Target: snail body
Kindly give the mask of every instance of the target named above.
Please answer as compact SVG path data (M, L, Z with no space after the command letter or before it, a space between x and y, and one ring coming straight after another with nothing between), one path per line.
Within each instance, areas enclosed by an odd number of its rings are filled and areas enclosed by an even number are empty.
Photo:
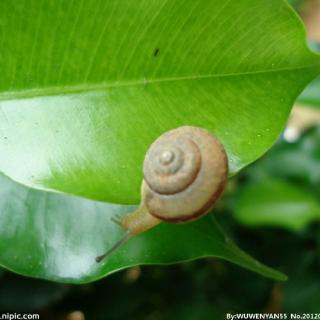
M172 223L183 223L192 221L202 216L210 211L222 195L228 176L228 160L224 148L217 138L204 129L190 126L184 126L166 132L153 142L144 158L143 171L144 177L141 188L141 204L136 211L116 220L126 231L125 237L105 254L96 258L99 262L121 244L132 236L143 232L157 225L162 221Z

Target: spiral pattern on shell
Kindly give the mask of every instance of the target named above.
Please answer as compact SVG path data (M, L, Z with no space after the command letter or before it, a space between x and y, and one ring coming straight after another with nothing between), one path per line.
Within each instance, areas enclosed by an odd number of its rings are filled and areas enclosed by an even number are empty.
M178 222L186 222L194 219L208 212L214 205L222 193L228 176L228 164L226 152L218 140L205 129L188 126L184 126L167 132L160 136L150 147L146 155L144 162L144 180L142 186L142 195L144 203L150 213L156 217L165 221Z

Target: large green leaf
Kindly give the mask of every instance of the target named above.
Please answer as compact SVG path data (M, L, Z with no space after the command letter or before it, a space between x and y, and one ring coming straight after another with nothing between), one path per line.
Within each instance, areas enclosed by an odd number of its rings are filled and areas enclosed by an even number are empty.
M113 205L55 193L50 193L31 189L13 182L7 178L0 176L0 253L0 265L20 274L62 282L79 283L89 282L121 269L138 264L164 264L195 259L201 257L219 257L271 278L282 280L287 279L284 275L259 263L239 249L224 233L215 221L212 216L208 216L198 221L184 225L164 224L131 240L102 263L96 263L95 257L103 252L120 237L123 232L118 226L109 220L114 214L124 214L134 208L131 206Z
M302 90L320 71L320 58L307 48L302 23L286 2L281 0L202 0L96 1L92 0L56 1L22 0L17 1L1 0L0 6L0 169L15 180L37 188L54 189L95 199L123 203L138 203L142 175L141 168L144 155L150 143L163 132L171 128L188 124L207 128L218 136L228 151L231 174L256 159L272 145L283 126L294 100Z

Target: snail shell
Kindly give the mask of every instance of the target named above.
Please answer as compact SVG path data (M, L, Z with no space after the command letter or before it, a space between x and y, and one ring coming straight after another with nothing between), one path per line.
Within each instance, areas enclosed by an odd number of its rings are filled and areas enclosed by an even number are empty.
M158 225L161 221L176 222L186 222L191 221L208 212L215 204L223 192L228 177L228 164L226 152L217 139L204 129L189 126L185 126L166 132L151 145L144 160L144 179L142 183L142 200L138 209L114 221L121 225L126 232L124 236L118 241L104 254L95 258L98 263L111 254L132 237Z
M228 164L226 152L219 141L205 129L188 126L184 126L167 132L160 136L150 147L146 155L144 162L144 180L142 184L142 196L143 202L150 214L159 219L170 222L185 222L193 220L206 213L213 207L223 192L227 180L228 172Z

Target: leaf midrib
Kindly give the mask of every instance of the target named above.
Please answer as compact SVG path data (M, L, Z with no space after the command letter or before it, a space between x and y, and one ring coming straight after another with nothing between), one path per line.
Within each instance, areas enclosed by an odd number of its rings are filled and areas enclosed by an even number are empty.
M261 70L249 72L230 73L222 74L212 74L202 75L186 76L155 79L149 79L145 78L138 80L107 83L87 84L63 86L56 86L52 87L38 88L16 91L9 91L0 93L0 101L13 100L17 100L38 97L62 95L74 94L75 93L92 92L112 88L136 86L144 85L145 86L152 84L181 81L196 80L200 80L213 78L234 77L281 72L296 71L306 69L311 69L316 67L320 67L320 60L319 63L300 67L276 68L275 69Z

